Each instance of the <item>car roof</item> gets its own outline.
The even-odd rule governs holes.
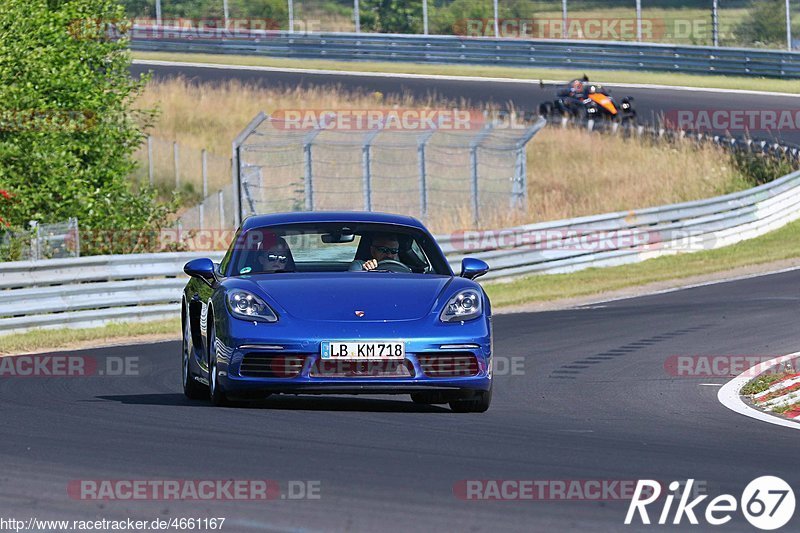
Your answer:
[[[408,216],[376,212],[338,211],[315,211],[313,212],[296,212],[276,213],[264,215],[254,215],[247,218],[242,224],[242,230],[246,231],[253,228],[268,226],[301,223],[370,223],[399,225],[416,228],[427,231],[423,224],[415,218]]]

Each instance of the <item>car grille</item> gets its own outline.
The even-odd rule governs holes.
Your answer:
[[[419,355],[418,360],[423,372],[429,377],[457,377],[474,376],[478,374],[479,370],[478,362],[475,356],[470,353],[458,353],[448,352],[444,353]]]
[[[239,372],[241,376],[250,377],[277,378],[293,378],[299,375],[303,367],[306,358],[304,355],[294,354],[251,353],[247,353],[243,357]]]
[[[406,360],[399,361],[395,360],[389,361],[350,361],[324,360],[320,359],[312,366],[309,376],[314,377],[337,377],[360,378],[406,378],[414,376],[414,369],[410,361]]]

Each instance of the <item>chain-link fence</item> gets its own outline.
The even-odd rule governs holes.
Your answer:
[[[201,202],[206,197],[231,183],[230,175],[231,167],[230,158],[217,155],[204,150],[149,136],[134,154],[138,165],[132,177],[137,183],[150,185],[158,189],[162,195],[167,196],[173,191],[180,191],[184,196],[184,202],[191,205]]]
[[[682,44],[785,48],[800,35],[800,0],[431,0],[414,0],[403,3],[402,13],[395,3],[375,0],[262,0],[258,2],[243,0],[123,0],[131,17],[168,23],[178,18],[201,20],[235,21],[248,27],[252,21],[255,29],[278,29],[299,32],[367,32],[457,35],[520,38],[584,39],[610,41],[634,41]],[[794,24],[793,28],[786,25],[787,11]]]
[[[281,211],[348,210],[386,211],[419,217],[435,229],[447,226],[473,227],[498,222],[512,212],[527,211],[526,144],[545,123],[543,119],[531,124],[516,123],[514,116],[499,120],[479,117],[463,129],[423,128],[394,128],[381,120],[377,128],[363,130],[344,128],[344,124],[352,124],[342,116],[326,127],[298,127],[297,123],[260,114],[238,139],[236,152],[241,212],[243,216]]]
[[[0,234],[0,260],[5,261],[34,260],[63,258],[80,256],[80,239],[78,222],[77,218],[70,218],[65,222],[46,224],[40,224],[36,221],[31,221],[27,231],[6,231]]]

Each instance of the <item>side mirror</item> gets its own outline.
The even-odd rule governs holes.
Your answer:
[[[215,278],[214,273],[214,264],[209,258],[199,258],[188,262],[184,267],[184,272],[188,275],[202,280],[210,285]]]
[[[487,273],[490,268],[487,263],[479,259],[467,257],[462,260],[462,266],[460,276],[473,280]]]

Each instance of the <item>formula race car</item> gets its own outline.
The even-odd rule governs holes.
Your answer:
[[[454,273],[434,238],[421,223],[410,217],[376,213],[320,212],[276,214],[248,217],[220,265],[209,259],[194,259],[184,267],[191,278],[183,293],[183,389],[188,398],[209,398],[217,406],[233,401],[264,398],[272,394],[408,394],[416,404],[449,404],[454,412],[482,412],[488,410],[492,396],[491,309],[487,295],[474,279],[488,271],[488,265],[477,258],[464,258],[458,275]]]
[[[578,119],[609,120],[624,123],[635,120],[636,113],[632,105],[633,97],[624,97],[617,103],[608,90],[596,83],[590,83],[588,77],[585,76],[581,79],[575,79],[557,91],[556,99],[552,102],[545,102],[539,105],[539,114],[545,117],[557,116]]]

